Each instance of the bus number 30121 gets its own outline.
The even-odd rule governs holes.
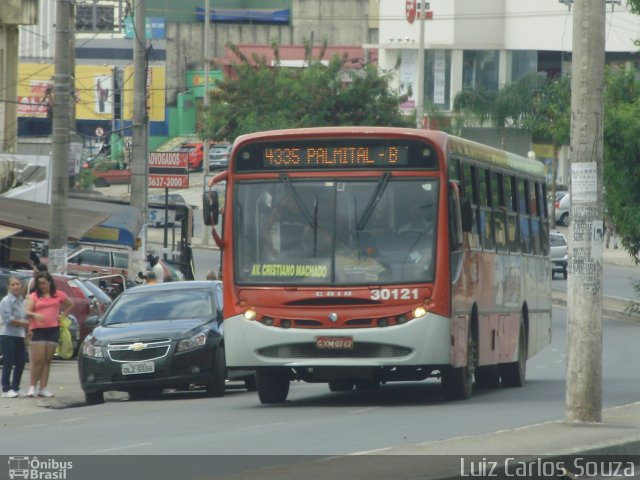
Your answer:
[[[380,300],[384,301],[392,299],[395,300],[418,300],[418,288],[410,289],[406,288],[398,289],[384,289],[377,289],[371,290],[371,300]]]

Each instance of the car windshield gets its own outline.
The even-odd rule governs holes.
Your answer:
[[[138,323],[150,321],[166,321],[182,319],[204,318],[214,318],[213,289],[185,289],[150,291],[143,287],[129,291],[125,295],[121,295],[108,312],[102,325],[111,325],[127,323]]]
[[[566,246],[567,244],[565,239],[564,236],[560,235],[551,235],[550,238],[550,247]]]
[[[341,181],[323,179],[314,181],[283,178],[277,181],[238,183],[234,208],[234,239],[237,251],[236,260],[237,281],[243,284],[316,285],[351,285],[384,284],[431,281],[434,276],[436,208],[438,181],[432,178],[398,179],[385,175],[378,178]]]

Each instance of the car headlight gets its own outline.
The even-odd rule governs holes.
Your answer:
[[[203,346],[206,342],[207,336],[207,332],[201,332],[185,339],[180,340],[177,345],[177,352],[185,351]]]
[[[89,342],[84,342],[82,349],[82,354],[87,357],[94,358],[103,358],[103,354],[102,347]]]

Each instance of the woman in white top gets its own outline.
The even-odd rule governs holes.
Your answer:
[[[26,396],[20,389],[20,383],[25,364],[25,336],[29,323],[26,317],[24,301],[22,294],[23,285],[18,278],[10,276],[7,283],[8,293],[0,302],[0,339],[3,355],[3,362],[1,382],[2,386],[2,397],[13,398]],[[10,377],[13,370],[13,378]]]

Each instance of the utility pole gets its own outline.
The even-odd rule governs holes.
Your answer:
[[[133,60],[134,64],[134,78],[132,146],[131,167],[132,174],[130,204],[137,209],[142,217],[142,226],[138,243],[129,256],[129,279],[135,281],[138,277],[138,273],[146,271],[146,242],[148,191],[148,141],[147,86],[147,72],[148,68],[145,21],[145,0],[136,0],[134,12]]]
[[[57,0],[56,5],[55,67],[54,74],[54,93],[52,127],[52,165],[50,170],[52,190],[49,241],[49,270],[54,273],[61,273],[66,267],[67,223],[66,211],[68,202],[68,164],[70,140],[70,98],[71,92],[70,49],[70,0]]]
[[[203,56],[204,78],[203,119],[203,126],[204,126],[209,104],[209,96],[208,92],[209,80],[209,44],[210,10],[210,5],[209,0],[204,0],[205,17],[203,26],[204,30],[203,34],[204,40]],[[203,194],[207,188],[206,182],[208,169],[209,149],[209,139],[205,128],[203,138],[203,158],[202,162],[203,182]],[[209,231],[203,223],[202,236],[202,246],[209,246]]]
[[[566,397],[566,420],[580,422],[600,422],[602,417],[602,270],[603,218],[603,104],[605,41],[605,0],[582,0],[574,3],[571,117],[571,198],[569,235],[570,251],[570,272],[568,280],[568,355]]]
[[[425,39],[425,21],[426,11],[425,6],[426,0],[420,0],[420,21],[419,38],[418,61],[417,91],[416,96],[416,128],[420,129],[424,128],[424,61]]]

